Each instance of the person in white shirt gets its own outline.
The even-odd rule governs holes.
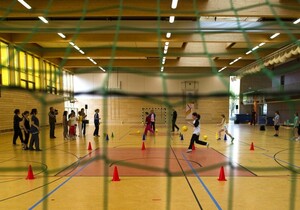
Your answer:
[[[156,113],[155,115],[153,108],[150,112],[151,123],[151,127],[154,132],[156,131],[155,127],[155,123]]]
[[[194,129],[190,142],[187,152],[188,153],[192,152],[192,148],[195,141],[198,144],[204,145],[208,147],[210,143],[199,140],[200,130],[200,124],[199,119],[200,121],[200,115],[195,112],[193,114],[192,112],[193,123],[188,123],[194,126]]]
[[[218,132],[218,139],[216,140],[221,140],[221,133],[224,131],[226,135],[228,135],[231,139],[231,143],[233,143],[234,139],[234,138],[228,131],[226,122],[226,118],[224,114],[221,115],[222,119],[220,124],[217,125],[221,127],[219,131]]]

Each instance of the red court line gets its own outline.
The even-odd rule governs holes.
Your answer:
[[[147,148],[146,150],[142,150],[139,148],[107,148],[107,158],[111,161],[109,166],[117,166],[120,176],[162,176],[164,177],[169,175],[174,176],[182,176],[183,174],[174,154],[169,149],[159,148]],[[202,176],[213,176],[218,177],[220,168],[220,166],[224,166],[225,173],[232,176],[254,176],[252,173],[237,164],[234,165],[230,164],[228,158],[212,149],[198,148],[194,151],[186,155],[186,156],[192,164],[194,169]],[[82,164],[92,158],[96,159],[83,170],[79,172],[76,176],[104,176],[103,172],[104,162],[101,156],[101,149],[95,151],[81,160]],[[185,149],[177,148],[173,148],[174,152],[178,159],[179,163],[188,176],[195,176],[186,162],[182,157],[181,153],[186,151]],[[68,169],[58,174],[58,176],[71,176],[79,170],[77,169],[71,172]],[[113,167],[111,167],[110,176],[112,176],[113,171]],[[166,167],[166,159],[170,163]],[[168,173],[166,172],[166,168],[168,168]]]

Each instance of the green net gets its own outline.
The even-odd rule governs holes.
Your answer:
[[[203,183],[193,167],[174,173],[171,169],[171,159],[175,158],[180,166],[182,159],[189,163],[185,155],[180,156],[174,149],[185,147],[174,141],[174,136],[170,135],[172,121],[171,116],[174,108],[185,116],[187,105],[192,105],[194,110],[201,113],[203,123],[209,124],[218,122],[220,114],[229,112],[229,118],[234,122],[236,112],[250,112],[253,107],[265,118],[277,110],[282,110],[283,124],[289,126],[293,120],[293,116],[299,109],[299,57],[300,49],[299,42],[300,30],[297,21],[300,6],[298,1],[198,1],[179,1],[177,9],[170,9],[171,1],[153,1],[149,2],[127,1],[28,1],[32,8],[28,10],[18,1],[14,0],[0,3],[1,19],[0,23],[1,53],[1,77],[0,104],[4,107],[0,114],[2,119],[16,107],[26,110],[32,108],[39,108],[41,125],[47,125],[47,115],[49,107],[56,107],[60,112],[74,110],[78,111],[87,104],[95,108],[100,108],[103,127],[103,136],[108,136],[114,124],[134,125],[143,122],[147,112],[154,108],[157,115],[157,123],[166,131],[163,157],[163,168],[124,161],[119,162],[109,155],[112,147],[106,143],[107,139],[101,139],[101,154],[75,163],[82,170],[94,161],[104,161],[101,177],[110,177],[110,166],[116,163],[131,168],[164,173],[166,178],[165,199],[164,209],[175,208],[172,203],[175,199],[172,190],[174,177],[184,176],[191,187],[188,177],[194,174]],[[284,167],[290,176],[288,209],[296,209],[297,201],[296,193],[299,170],[299,155],[295,149],[295,145],[292,140],[288,145],[285,163],[274,155],[273,159],[281,166],[277,167],[253,165],[246,168],[259,174],[280,173]],[[53,175],[58,175],[66,169],[65,165],[47,167],[49,161],[47,153],[42,152],[41,157],[41,166],[33,167],[43,173],[43,197],[28,208],[33,209],[41,205],[45,209],[49,209],[49,197],[81,171],[77,172],[65,179],[60,176],[56,179],[48,178]],[[222,206],[210,195],[217,209],[234,209],[234,190],[237,184],[233,174],[229,174],[229,187],[227,193],[227,206]],[[110,179],[103,179],[100,185],[103,189],[103,196],[99,199],[102,206],[97,209],[109,209]],[[24,165],[16,168],[2,168],[3,173],[22,173],[28,168]],[[47,142],[47,132],[42,132],[40,136],[42,148],[51,148]],[[234,163],[235,151],[233,146],[228,150],[229,166]],[[205,209],[197,193],[193,191],[198,208]],[[203,170],[219,169],[222,163],[210,165]],[[0,127],[3,131],[11,129],[11,120]],[[48,186],[59,179],[64,180],[55,188]],[[6,201],[17,196],[4,196],[1,201]],[[85,108],[92,120],[93,110]],[[241,82],[237,89],[232,86],[237,80]],[[38,19],[39,15],[46,18],[47,24]],[[185,124],[186,116],[179,118],[181,124]],[[264,104],[268,104],[268,113],[264,112]],[[82,148],[78,155],[86,155]],[[170,23],[172,16],[176,17],[174,23]],[[12,95],[20,96],[16,101]],[[212,129],[208,128],[207,132],[213,133]],[[269,124],[267,120],[260,124]],[[277,33],[277,37],[269,38]],[[292,131],[289,138],[294,137]],[[80,146],[85,149],[86,144]]]

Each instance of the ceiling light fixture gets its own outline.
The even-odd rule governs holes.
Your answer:
[[[62,38],[66,38],[66,36],[62,33],[56,33]]]
[[[177,8],[178,0],[172,0],[171,8],[174,9],[176,9]]]
[[[38,16],[39,19],[43,22],[47,24],[48,24],[48,20],[42,16]]]
[[[260,47],[258,46],[256,46],[251,50],[254,51]]]
[[[164,67],[162,65],[161,70],[162,73],[164,71]]]
[[[74,45],[74,48],[79,51],[81,49],[76,45]]]
[[[259,48],[260,47],[264,45],[266,44],[263,42],[259,44]]]
[[[271,36],[270,35],[270,39],[273,39],[280,35],[280,33],[276,33]]]
[[[70,45],[74,46],[75,44],[73,42],[69,42]]]
[[[31,7],[28,3],[23,0],[18,0],[18,2],[22,4],[25,8],[30,9],[31,9]]]
[[[97,67],[102,70],[104,72],[105,72],[107,71],[100,66]]]
[[[171,32],[167,32],[166,37],[166,38],[170,38],[171,36]]]
[[[300,22],[300,18],[298,19],[297,20],[292,23],[294,24],[298,24]]]
[[[217,71],[220,72],[226,69],[228,67],[226,66]]]
[[[165,45],[168,46],[169,44],[169,42],[165,42]]]
[[[80,50],[78,51],[82,54],[85,54],[84,51]]]
[[[246,55],[250,54],[252,51],[253,50],[248,50],[250,51],[246,52]]]
[[[170,23],[174,23],[175,19],[175,16],[170,16],[169,21]]]

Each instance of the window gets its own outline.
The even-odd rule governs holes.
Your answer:
[[[9,68],[9,51],[8,44],[1,42],[0,41],[0,45],[1,49],[0,51],[1,63],[0,71],[1,77],[1,85],[5,85],[6,86],[10,85],[10,81]]]

